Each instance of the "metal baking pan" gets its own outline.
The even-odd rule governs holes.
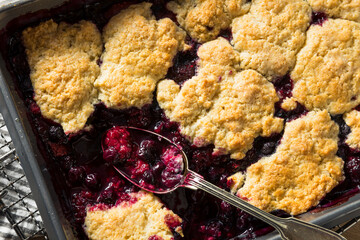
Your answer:
[[[0,55],[0,110],[3,115],[20,159],[31,188],[35,201],[36,201],[50,239],[75,239],[75,236],[69,223],[65,218],[60,206],[60,202],[51,182],[51,177],[46,167],[44,159],[37,145],[35,136],[26,114],[26,109],[23,101],[18,94],[12,77],[5,63],[4,57]],[[345,222],[360,215],[360,193],[350,198],[345,202],[340,205],[323,210],[319,212],[309,212],[300,216],[301,219],[330,228]],[[20,16],[30,12],[34,12],[43,9],[49,9],[63,4],[66,0],[8,0],[0,3],[0,29],[4,29],[10,21]],[[281,238],[274,232],[258,239],[279,239]]]

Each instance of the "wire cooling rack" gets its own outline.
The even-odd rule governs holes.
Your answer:
[[[360,217],[357,217],[343,224],[341,224],[337,226],[336,226],[331,230],[333,230],[341,234],[345,232],[355,225],[356,224],[360,222]],[[347,239],[350,240],[352,239]]]
[[[48,239],[46,232],[43,226],[42,220],[35,202],[32,198],[31,193],[26,177],[22,169],[4,121],[2,116],[0,113],[0,239],[10,239],[33,240]],[[346,223],[334,227],[333,230],[339,233],[343,233],[360,221],[360,217],[357,217]]]
[[[39,213],[35,202],[32,198],[30,189],[26,178],[20,164],[18,157],[16,156],[15,149],[13,145],[4,121],[0,114],[0,239],[19,239],[23,240],[28,239],[47,239],[46,233]]]

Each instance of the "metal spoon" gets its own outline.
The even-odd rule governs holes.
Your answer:
[[[159,139],[163,139],[178,149],[182,155],[183,163],[183,179],[176,185],[169,189],[149,189],[130,177],[127,173],[114,166],[115,169],[123,176],[135,185],[147,191],[161,194],[165,194],[173,191],[179,187],[183,187],[195,190],[200,189],[219,198],[232,205],[260,219],[275,228],[281,235],[282,239],[289,240],[305,239],[308,240],[346,240],[344,237],[332,231],[322,227],[309,223],[303,221],[293,217],[286,218],[282,218],[275,216],[256,207],[236,196],[218,187],[207,181],[200,175],[188,169],[188,159],[185,153],[177,145],[167,138],[151,131],[132,127],[124,127],[131,131],[139,131],[157,136]]]

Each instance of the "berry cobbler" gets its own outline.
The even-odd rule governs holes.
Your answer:
[[[45,159],[66,218],[78,239],[208,240],[253,239],[272,231],[271,227],[240,210],[203,192],[184,189],[161,195],[144,191],[128,182],[112,166],[123,166],[129,176],[148,189],[171,189],[180,183],[183,171],[181,150],[185,152],[189,161],[189,168],[199,173],[207,180],[247,201],[257,207],[281,217],[321,210],[343,202],[359,191],[360,181],[360,2],[356,0],[336,1],[314,0],[178,0],[77,1],[68,2],[57,8],[27,14],[11,22],[1,33],[1,51],[13,76],[19,93],[27,107],[29,120],[37,137],[39,147]],[[164,136],[177,145],[160,144],[154,135],[135,134],[128,127],[146,129]]]

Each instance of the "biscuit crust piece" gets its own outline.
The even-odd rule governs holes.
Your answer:
[[[227,178],[227,182],[230,183],[230,192],[234,194],[243,186],[245,179],[245,174],[242,173],[242,172],[238,172],[234,174]]]
[[[237,195],[248,200],[252,204],[266,211],[270,211],[278,209],[283,210],[293,215],[297,215],[306,211],[311,207],[316,206],[322,198],[335,187],[338,183],[344,179],[343,170],[343,160],[336,156],[339,127],[332,121],[327,111],[323,110],[318,112],[309,112],[306,116],[287,123],[285,127],[284,134],[280,144],[273,155],[261,159],[256,163],[247,168],[246,179],[243,187],[238,191]]]
[[[99,89],[99,98],[109,107],[120,109],[135,107],[139,108],[152,102],[153,94],[157,82],[166,75],[168,68],[172,66],[172,61],[177,52],[185,47],[184,40],[185,36],[185,32],[179,28],[168,18],[156,20],[151,11],[151,4],[145,2],[140,4],[132,5],[113,17],[105,27],[103,33],[103,37],[105,44],[105,50],[102,57],[101,73],[95,83],[95,87]]]
[[[66,133],[75,132],[81,130],[84,126],[88,118],[94,110],[93,103],[97,102],[97,92],[93,85],[100,72],[96,62],[100,57],[102,49],[101,35],[96,26],[90,22],[84,21],[71,25],[63,22],[59,24],[55,23],[52,19],[40,24],[35,28],[30,27],[23,31],[22,39],[25,47],[28,61],[31,71],[30,76],[35,94],[34,99],[39,106],[43,116],[56,122],[61,124]]]
[[[315,12],[323,12],[330,16],[331,17],[335,18],[339,18],[360,22],[360,1],[358,0],[308,0],[309,3]]]
[[[286,98],[285,98],[281,104],[281,108],[287,111],[290,111],[296,109],[297,105],[297,104],[296,100],[292,97],[288,97]]]
[[[309,110],[318,109],[326,109],[332,114],[341,114],[349,111],[353,108],[360,104],[360,24],[350,21],[339,19],[330,19],[324,22],[322,26],[318,25],[312,25],[307,32],[307,40],[304,47],[297,56],[296,66],[291,73],[291,78],[294,82],[293,96]]]
[[[301,48],[305,42],[305,33],[311,21],[311,9],[307,2],[303,0],[291,0],[287,1],[273,0],[254,0],[252,3],[249,13],[235,19],[232,24],[233,40],[233,44],[236,50],[240,51],[241,67],[245,69],[254,69],[271,79],[284,75],[294,67],[296,54]]]
[[[131,194],[132,200],[123,202],[113,207],[109,208],[102,206],[94,206],[87,209],[87,214],[85,218],[84,227],[87,234],[90,240],[116,240],[120,239],[135,240],[146,240],[150,237],[155,235],[165,240],[175,239],[169,227],[166,223],[166,218],[172,219],[172,221],[176,221],[181,224],[182,219],[164,206],[158,198],[151,193],[141,191],[136,193]],[[174,230],[182,235],[181,225]]]
[[[245,0],[176,0],[168,3],[167,7],[172,11],[177,14],[177,20],[182,27],[188,32],[190,36],[200,42],[206,42],[214,39],[219,35],[220,31],[229,28],[233,18],[240,16],[249,11],[250,3]]]
[[[238,54],[225,39],[220,38],[200,46],[198,53],[200,61],[197,75],[185,82],[181,89],[173,80],[163,80],[158,84],[157,99],[159,104],[171,121],[180,122],[181,133],[191,138],[195,145],[202,146],[209,144],[215,144],[215,153],[221,154],[230,153],[232,158],[237,159],[243,158],[257,136],[269,136],[273,133],[279,133],[283,127],[283,119],[273,117],[275,103],[279,100],[272,84],[257,72],[252,70],[239,71]]]
[[[360,112],[356,110],[354,110],[344,115],[344,117],[343,117],[347,125],[351,128],[351,132],[347,137],[346,142],[349,146],[353,148],[360,149]]]

